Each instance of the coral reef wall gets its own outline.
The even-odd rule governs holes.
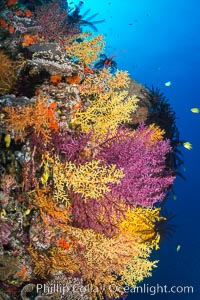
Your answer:
[[[105,39],[102,35],[85,29],[97,30],[95,24],[104,20],[91,22],[92,17],[86,18],[86,13],[82,14],[82,2],[73,7],[62,1],[27,1],[5,0],[0,8],[0,212],[0,277],[1,287],[0,294],[3,299],[49,299],[48,294],[55,299],[115,299],[125,296],[123,286],[133,287],[150,275],[159,262],[151,260],[151,252],[159,249],[161,234],[158,225],[168,221],[162,214],[162,204],[172,187],[176,174],[172,165],[166,161],[168,157],[173,155],[172,141],[166,137],[165,129],[151,118],[151,103],[148,90],[130,78],[127,71],[117,70],[117,63],[105,56]],[[117,290],[110,288],[113,284],[119,286]],[[56,289],[51,286],[61,287]]]

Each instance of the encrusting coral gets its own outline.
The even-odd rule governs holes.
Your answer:
[[[167,219],[162,214],[160,203],[166,199],[175,179],[173,170],[167,162],[168,158],[172,156],[174,148],[168,137],[168,132],[156,122],[150,122],[151,111],[147,95],[141,91],[142,87],[130,78],[128,72],[117,69],[117,64],[107,65],[97,63],[102,57],[106,58],[104,36],[81,30],[84,25],[96,29],[91,21],[84,18],[87,13],[80,15],[81,2],[73,8],[64,1],[11,1],[4,1],[5,7],[0,7],[0,33],[1,37],[0,52],[0,128],[0,256],[2,264],[0,271],[3,292],[3,296],[10,300],[27,299],[27,293],[32,298],[45,300],[45,292],[35,292],[36,281],[48,284],[60,279],[70,287],[76,283],[83,288],[92,285],[94,289],[85,291],[83,296],[93,300],[114,299],[125,296],[124,286],[136,287],[139,282],[151,275],[158,262],[151,260],[151,252],[160,248],[161,226]],[[52,291],[53,299],[82,299],[83,294],[67,292],[61,296],[58,292]],[[119,287],[118,291],[108,288],[113,284]]]

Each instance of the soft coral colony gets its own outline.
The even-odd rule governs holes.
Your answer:
[[[88,11],[81,16],[82,1],[72,9],[64,2],[32,1],[16,1],[6,0],[1,8],[0,19],[0,36],[1,40],[0,59],[1,144],[0,173],[0,201],[1,208],[0,231],[1,249],[0,264],[1,296],[7,299],[34,299],[43,299],[44,290],[34,291],[38,283],[49,285],[56,283],[69,286],[64,296],[61,290],[51,290],[54,299],[111,299],[124,296],[123,286],[134,287],[145,278],[151,275],[158,262],[150,259],[152,251],[159,248],[161,236],[158,225],[168,220],[161,213],[161,205],[171,190],[176,174],[175,164],[170,164],[168,158],[173,156],[172,140],[166,138],[165,128],[159,126],[159,122],[150,122],[152,93],[130,78],[127,72],[118,70],[110,72],[109,64],[97,69],[95,65],[106,50],[103,35],[82,30],[85,25],[96,29],[94,24],[102,21],[90,21],[96,14],[87,18]],[[173,123],[171,131],[171,137],[177,129]],[[110,289],[114,283],[119,289]],[[76,291],[72,288],[74,284],[78,287]]]

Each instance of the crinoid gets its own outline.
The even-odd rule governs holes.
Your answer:
[[[172,238],[173,234],[176,230],[176,225],[172,224],[171,225],[171,221],[175,216],[171,213],[169,213],[166,209],[162,209],[164,210],[161,210],[160,216],[157,220],[153,222],[151,218],[146,215],[143,217],[141,216],[146,228],[143,230],[139,230],[137,233],[139,234],[142,243],[153,245],[155,244],[156,245],[155,241],[161,242],[164,239],[168,239],[168,240]]]
[[[106,20],[102,20],[90,21],[93,19],[99,14],[97,13],[96,13],[88,17],[87,16],[90,11],[90,9],[86,10],[86,12],[82,14],[81,15],[80,11],[84,3],[83,1],[80,1],[78,5],[75,5],[75,10],[71,9],[71,13],[69,8],[69,11],[67,21],[69,29],[69,30],[73,31],[73,29],[77,31],[77,32],[81,32],[81,27],[84,26],[88,26],[94,30],[95,31],[97,31],[97,29],[95,25],[93,24],[96,24],[104,22]]]
[[[148,101],[148,108],[149,112],[145,122],[148,126],[153,123],[157,125],[165,131],[164,138],[170,140],[170,144],[172,151],[167,155],[166,162],[166,166],[174,172],[174,174],[179,176],[185,179],[183,175],[179,172],[180,166],[184,163],[181,158],[182,154],[178,147],[182,145],[183,141],[180,140],[180,136],[179,131],[176,125],[176,114],[165,95],[161,92],[159,88],[155,88],[153,87],[147,91],[146,89],[144,90],[145,96]]]
[[[108,57],[104,54],[101,54],[100,57],[100,61],[99,61],[95,64],[95,68],[97,69],[110,68],[110,72],[113,73],[115,73],[117,69],[117,63],[113,60],[115,56],[116,55],[110,56],[112,57]]]
[[[162,240],[165,238],[165,239],[170,240],[173,236],[173,235],[176,231],[177,226],[171,223],[171,220],[175,218],[175,215],[165,209],[161,212],[161,214],[163,218],[158,221],[155,222],[154,227],[155,231],[159,233],[161,241]]]

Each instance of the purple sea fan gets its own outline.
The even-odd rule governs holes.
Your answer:
[[[72,209],[73,222],[74,226],[81,228],[89,228],[94,230],[99,233],[103,234],[109,237],[111,237],[118,232],[118,223],[120,219],[124,217],[126,210],[125,206],[121,206],[121,199],[113,199],[111,195],[108,198],[106,195],[100,199],[88,199],[86,203],[79,194],[73,196]]]
[[[166,168],[165,159],[166,161],[166,154],[171,151],[169,140],[158,140],[152,139],[153,130],[143,124],[135,131],[134,135],[128,134],[129,131],[120,129],[115,138],[103,143],[97,155],[99,159],[103,159],[108,164],[116,164],[117,168],[123,168],[125,176],[119,185],[113,184],[111,193],[114,198],[122,197],[124,203],[130,206],[140,205],[145,206],[151,206],[158,201],[162,201],[164,198],[168,190],[172,185],[175,178],[172,173],[172,171]]]
[[[62,9],[58,1],[54,1],[50,3],[45,3],[44,5],[40,7],[40,6],[36,7],[36,20],[35,24],[39,29],[39,33],[43,36],[48,40],[54,40],[61,43],[64,46],[62,38],[66,35],[67,29],[67,13],[63,10]]]
[[[89,146],[92,133],[93,132],[91,132],[87,134],[81,134],[78,136],[72,136],[70,133],[64,132],[60,133],[53,133],[52,136],[52,142],[54,149],[55,154],[61,157],[63,161],[67,160],[76,163],[80,164],[90,160],[92,159],[92,154],[91,156],[87,156],[86,154],[86,150]]]

